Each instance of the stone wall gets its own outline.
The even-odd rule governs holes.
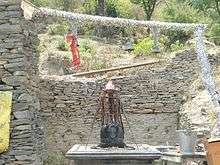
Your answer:
[[[184,93],[186,93],[190,84],[199,77],[199,68],[194,50],[188,50],[177,54],[167,66],[147,69],[140,71],[134,75],[126,77],[120,77],[113,79],[114,82],[120,91],[122,103],[132,131],[134,136],[129,130],[125,120],[126,143],[146,143],[155,145],[168,143],[173,144],[176,142],[175,131],[178,127],[179,115],[178,113],[181,108],[184,101]],[[70,76],[44,76],[40,82],[41,90],[41,113],[43,117],[44,127],[48,152],[58,151],[62,151],[65,153],[70,147],[76,143],[85,143],[88,141],[88,137],[91,137],[89,143],[94,143],[99,141],[99,125],[97,121],[94,129],[92,135],[90,135],[91,124],[92,124],[94,114],[98,107],[98,101],[101,90],[107,82],[107,80],[102,80],[84,79],[80,81]],[[131,138],[135,136],[135,140]]]
[[[37,33],[38,28],[36,22],[24,20],[22,11],[20,7],[21,0],[0,0],[0,91],[13,91],[13,101],[11,119],[11,129],[10,146],[7,152],[0,154],[0,165],[32,164],[41,165],[45,157],[44,138],[44,132],[48,154],[57,151],[65,153],[70,147],[76,143],[86,143],[91,136],[89,143],[99,143],[99,123],[97,120],[92,134],[90,135],[91,125],[93,121],[93,117],[98,107],[99,97],[101,91],[108,80],[102,80],[84,79],[78,80],[71,76],[43,76],[39,81],[37,64],[38,60],[38,54],[35,47],[38,45]],[[179,125],[179,112],[183,107],[188,92],[192,83],[199,77],[200,69],[194,51],[189,50],[177,54],[170,63],[163,67],[156,67],[138,71],[137,74],[131,76],[114,78],[114,82],[119,89],[125,113],[128,119],[131,131],[125,119],[126,143],[146,143],[154,145],[167,143],[174,144],[176,140],[175,131]]]
[[[11,126],[10,144],[9,149],[7,152],[0,154],[0,165],[7,164],[7,165],[14,164],[12,165],[21,164],[35,164],[39,165],[42,164],[44,151],[43,144],[43,135],[39,112],[40,106],[35,90],[37,86],[37,63],[38,55],[35,48],[37,44],[38,46],[37,32],[34,31],[36,25],[32,22],[25,21],[23,17],[23,12],[21,8],[21,0],[1,0],[0,3],[0,91],[13,91],[13,102],[10,127]]]

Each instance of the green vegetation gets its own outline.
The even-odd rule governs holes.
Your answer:
[[[91,69],[96,70],[105,69],[111,66],[108,61],[107,59],[96,59],[94,63],[94,65],[92,65]]]
[[[60,9],[60,10],[73,11],[80,7],[83,4],[78,0],[31,0],[31,2],[37,6],[41,6],[53,8]]]
[[[42,52],[46,51],[46,46],[44,42],[45,41],[40,41],[40,42],[37,48],[37,51],[41,53]]]
[[[51,25],[49,25],[48,32],[50,35],[64,35],[68,32],[69,28],[68,24],[64,22],[62,23],[55,23]]]
[[[66,51],[70,50],[69,42],[68,44],[64,39],[60,39],[58,42],[58,44],[57,48],[62,51]]]
[[[141,39],[138,43],[134,45],[134,50],[135,54],[139,56],[142,55],[148,55],[152,53],[153,43],[153,41],[151,37],[146,37],[148,38]]]
[[[143,7],[146,15],[146,19],[149,20],[151,19],[153,13],[156,6],[156,4],[157,0],[131,0],[134,4],[138,4]]]
[[[206,35],[206,38],[217,45],[220,45],[220,0],[168,0],[164,1],[158,0],[32,0],[33,3],[38,6],[45,6],[62,10],[95,15],[102,15],[110,17],[119,17],[133,19],[155,20],[168,22],[191,23],[205,23],[209,25]],[[148,56],[152,54],[153,42],[149,29],[142,27],[111,27],[99,25],[95,25],[90,22],[83,22],[78,29],[78,34],[89,37],[90,36],[95,36],[99,39],[112,44],[125,43],[127,39],[132,41],[135,50],[129,54],[139,56]],[[111,66],[111,61],[107,58],[118,58],[118,55],[111,54],[105,59],[104,55],[99,56],[99,52],[97,46],[89,40],[84,40],[78,45],[80,45],[79,49],[82,61],[82,70],[101,69]],[[160,36],[159,41],[162,52],[178,51],[186,47],[186,43],[194,37],[193,32],[186,32],[182,30],[168,30],[160,29]],[[69,51],[69,46],[63,38],[70,28],[70,22],[61,20],[48,26],[48,35],[57,39],[56,46],[58,50],[65,51]],[[42,52],[46,49],[45,44],[41,42],[38,49]],[[62,36],[62,39],[55,38],[57,36]]]
[[[82,64],[83,70],[88,71],[88,70],[103,69],[107,68],[111,65],[110,64],[107,59],[99,57],[96,55],[97,51],[97,48],[94,43],[90,43],[92,42],[88,40],[84,40],[78,44],[80,45],[79,47],[80,55],[82,60]]]
[[[180,42],[178,39],[175,43],[171,44],[170,48],[172,52],[173,51],[176,51],[180,50],[184,48],[184,44],[180,43]]]
[[[65,157],[62,153],[50,153],[52,154],[48,155],[48,157],[46,161],[45,160],[44,165],[64,165],[68,162],[67,161]]]
[[[210,40],[214,42],[216,45],[220,45],[220,24],[218,23],[214,24],[213,25],[208,35],[209,35]]]
[[[197,22],[203,23],[207,23],[210,21],[208,17],[206,17],[204,13],[200,12],[199,10],[194,8],[187,3],[185,2],[178,3],[178,2],[171,2],[168,4],[163,4],[157,12],[157,14],[156,12],[158,18],[163,21],[175,22],[182,23],[199,23]]]

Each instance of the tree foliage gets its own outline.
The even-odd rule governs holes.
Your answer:
[[[78,8],[80,7],[81,3],[81,1],[77,0],[31,0],[32,3],[37,6],[40,6],[53,8],[67,11],[73,11]]]
[[[220,15],[220,0],[179,0],[180,2],[183,1],[181,2],[186,2],[188,3],[197,9],[199,9],[201,11],[205,12],[209,12],[213,10],[218,14],[219,17]]]
[[[144,9],[146,15],[146,19],[149,20],[150,20],[154,11],[156,4],[157,0],[131,0],[131,2],[135,3],[133,4],[138,4],[142,6]]]

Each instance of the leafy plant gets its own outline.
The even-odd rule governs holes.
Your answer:
[[[215,44],[220,45],[220,24],[214,24],[211,29],[209,33],[210,34],[208,34],[211,39],[212,40],[213,40]]]
[[[198,22],[202,23],[206,23],[210,22],[210,18],[209,18],[203,13],[189,4],[183,0],[171,0],[169,3],[161,5],[159,9],[157,10],[156,15],[159,19],[159,20],[169,22],[188,23],[198,23]],[[179,43],[179,46],[186,43],[186,41],[190,39],[193,34],[192,32],[186,32],[182,30],[162,30],[161,33],[162,35],[167,36],[167,40],[164,44],[165,48],[168,49],[176,49],[173,47],[176,47]]]
[[[58,42],[58,44],[57,48],[62,51],[68,51],[69,49],[69,43],[67,43],[64,39],[60,39]]]
[[[41,53],[45,51],[46,51],[46,46],[44,42],[45,41],[40,41],[39,46],[38,44],[37,50]]]
[[[130,1],[136,4],[138,4],[143,7],[144,10],[146,15],[146,19],[149,20],[151,19],[153,13],[156,6],[156,4],[157,0],[132,0]]]
[[[34,5],[47,7],[54,8],[67,11],[73,11],[75,9],[80,7],[81,3],[81,1],[77,0],[31,0],[31,1]]]
[[[172,43],[170,49],[171,47],[171,51],[176,51],[180,50],[184,48],[184,44],[180,43],[180,42],[178,39],[173,45]]]
[[[91,54],[89,55],[94,56],[96,53],[97,49],[94,44],[93,44],[88,40],[83,40],[85,41],[81,41],[79,44],[79,46],[80,44],[79,49],[82,54]]]
[[[110,65],[107,60],[103,59],[97,59],[96,61],[95,59],[94,66],[93,64],[92,69],[95,69],[96,70],[108,68]]]
[[[177,0],[181,2],[186,2],[188,3],[197,9],[200,9],[198,10],[208,13],[206,12],[211,10],[210,9],[212,10],[213,8],[218,15],[219,17],[220,15],[220,1],[218,0]]]
[[[151,54],[153,46],[153,41],[151,37],[146,37],[148,38],[145,38],[141,40],[136,44],[134,46],[134,53],[137,55],[147,55]]]
[[[69,28],[68,24],[64,22],[62,23],[58,23],[60,24],[55,23],[55,24],[49,26],[48,34],[49,33],[51,35],[64,35],[68,32]]]

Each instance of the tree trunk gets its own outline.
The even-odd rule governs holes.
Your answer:
[[[220,9],[219,4],[219,0],[215,0],[216,6],[216,10],[217,10],[219,17],[220,15]]]
[[[103,16],[105,15],[105,0],[98,0],[98,6],[97,11],[98,15]]]
[[[97,4],[98,2],[97,7],[97,14],[100,16],[104,16],[105,14],[105,0],[97,0]],[[95,31],[95,34],[96,36],[101,38],[105,36],[106,26],[100,25],[99,24]]]
[[[63,6],[65,11],[69,11],[70,3],[70,1],[68,0],[64,0],[63,2]]]
[[[147,20],[150,20],[154,11],[156,4],[157,0],[142,0],[142,2],[146,16]]]

